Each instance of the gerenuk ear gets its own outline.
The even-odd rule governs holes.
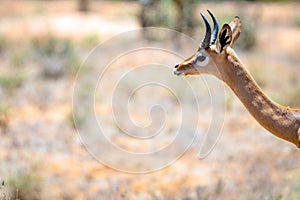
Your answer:
[[[232,32],[232,46],[234,43],[238,38],[241,32],[241,22],[239,17],[237,15],[231,22],[229,25],[230,25]]]
[[[218,36],[218,37],[217,41],[216,46],[218,53],[222,53],[227,47],[232,45],[232,32],[231,28],[228,24],[224,24]]]

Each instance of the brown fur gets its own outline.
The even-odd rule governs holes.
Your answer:
[[[270,132],[276,136],[292,143],[300,148],[300,109],[294,109],[282,106],[274,102],[262,91],[240,60],[231,47],[238,37],[240,33],[240,29],[241,25],[238,16],[229,25],[225,24],[221,30],[215,46],[213,44],[209,49],[205,50],[205,54],[210,57],[210,61],[206,66],[200,67],[195,66],[196,64],[194,55],[180,63],[176,69],[174,74],[195,75],[199,75],[205,73],[215,75],[226,83],[234,92],[257,122]],[[224,35],[220,36],[223,31],[226,31],[226,36],[230,37],[229,43],[224,42]],[[204,53],[202,48],[198,50]]]

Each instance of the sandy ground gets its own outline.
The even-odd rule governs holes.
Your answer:
[[[82,39],[95,34],[101,42],[122,32],[139,28],[136,16],[140,6],[135,3],[111,2],[102,1],[94,2],[90,13],[78,13],[74,4],[67,1],[0,1],[0,35],[12,44],[0,52],[0,56],[3,61],[0,65],[0,72],[5,73],[26,72],[28,78],[21,86],[11,91],[2,87],[0,91],[1,105],[9,105],[9,111],[0,118],[2,126],[0,145],[0,179],[6,182],[18,171],[32,171],[42,177],[43,181],[39,182],[43,191],[38,195],[39,199],[276,199],[300,199],[300,157],[299,150],[291,144],[275,138],[260,126],[247,112],[239,101],[228,88],[225,89],[227,97],[222,102],[226,104],[227,109],[220,140],[210,154],[203,159],[199,159],[200,146],[197,142],[180,158],[170,166],[152,173],[138,174],[123,173],[101,164],[86,151],[70,119],[72,112],[72,94],[75,75],[66,75],[56,78],[45,78],[42,74],[43,69],[38,61],[32,59],[31,54],[22,69],[12,67],[11,55],[34,38],[49,34],[59,38],[70,38],[76,46],[79,56],[82,61],[93,47],[80,47]],[[300,28],[294,25],[294,20],[300,7],[300,3],[274,4],[242,4],[246,7],[245,22],[256,19],[257,45],[251,52],[238,51],[250,71],[270,96],[280,103],[288,102],[289,94],[293,94],[289,88],[300,90],[298,78],[300,74],[299,62],[300,38]],[[143,150],[149,147],[143,142],[136,142],[125,137],[112,122],[107,122],[112,112],[109,99],[100,99],[104,96],[99,95],[100,103],[96,110],[101,115],[100,120],[105,121],[107,130],[111,131],[111,140],[125,148]],[[106,83],[108,87],[104,90],[107,95],[113,87],[113,81],[122,70],[119,65],[135,66],[154,58],[158,62],[163,60],[171,65],[179,62],[154,53],[149,57],[137,59],[126,58],[118,63]],[[233,15],[242,13],[239,6],[228,3],[222,4],[202,4],[197,7],[199,11],[209,7],[219,16],[225,16],[227,12]],[[201,130],[207,128],[210,122],[205,116],[210,116],[210,108],[203,108],[198,126]],[[172,130],[177,127],[175,119],[168,127],[167,136],[162,138],[168,140],[172,135]],[[147,122],[148,117],[138,110],[134,114],[133,118]],[[143,110],[145,104],[151,104],[149,97],[142,96],[140,106]],[[206,90],[202,88],[199,92],[199,98],[205,103]],[[104,53],[108,57],[117,52],[114,46]],[[164,93],[155,100],[162,101],[172,99]],[[197,78],[191,78],[195,88],[201,80]],[[184,97],[186,89],[182,86],[177,86]],[[208,78],[214,86],[218,80]],[[99,62],[96,55],[93,63]],[[184,47],[192,52],[194,48]],[[136,43],[146,43],[142,39]],[[125,48],[130,42],[119,48]]]

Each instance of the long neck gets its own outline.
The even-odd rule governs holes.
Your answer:
[[[299,110],[295,110],[279,105],[271,100],[261,89],[254,80],[238,58],[232,49],[228,49],[227,66],[222,66],[224,76],[223,79],[229,86],[237,96],[254,118],[265,128],[273,134],[282,139],[289,141],[293,143],[300,148],[300,114]]]

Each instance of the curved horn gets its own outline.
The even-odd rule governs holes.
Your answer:
[[[210,44],[214,44],[217,38],[218,33],[219,29],[218,23],[215,17],[211,11],[209,10],[207,10],[211,17],[213,21],[214,26],[213,29],[212,36],[210,42]]]
[[[211,28],[207,19],[202,13],[200,13],[202,17],[204,22],[205,22],[206,30],[206,32],[205,36],[202,41],[200,47],[205,49],[209,48],[211,35]]]

